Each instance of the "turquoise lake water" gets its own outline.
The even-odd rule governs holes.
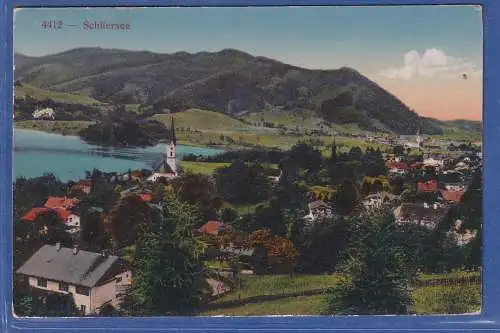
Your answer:
[[[153,164],[161,158],[161,154],[166,151],[166,144],[159,144],[153,147],[143,148],[105,148],[87,144],[75,136],[66,136],[29,130],[14,129],[14,148],[13,157],[14,179],[21,177],[37,177],[47,173],[52,173],[62,181],[77,180],[85,176],[85,171],[91,171],[95,168],[107,172],[124,172],[130,169],[151,168]],[[210,156],[222,153],[223,149],[196,147],[177,145],[177,158],[181,159],[183,155],[192,154]]]

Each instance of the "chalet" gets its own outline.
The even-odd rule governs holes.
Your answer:
[[[307,221],[312,222],[313,222],[319,219],[326,218],[330,218],[334,216],[334,213],[332,207],[321,200],[317,200],[308,204],[309,212],[309,214],[304,217]]]
[[[412,224],[421,226],[425,228],[431,229],[435,229],[444,218],[447,213],[449,209],[446,207],[441,206],[437,204],[431,205],[412,203],[404,203],[398,207],[394,210],[394,214],[396,221],[398,225]]]
[[[72,186],[71,190],[77,190],[81,191],[86,194],[90,194],[92,187],[92,181],[87,179],[83,180],[81,180],[76,184]]]
[[[123,297],[131,284],[131,272],[123,261],[116,256],[90,252],[61,247],[59,243],[54,246],[44,245],[15,272],[28,280],[30,288],[48,291],[55,293],[72,295],[75,303],[82,314],[86,315],[98,313],[102,307],[109,304],[116,308],[120,306]]]

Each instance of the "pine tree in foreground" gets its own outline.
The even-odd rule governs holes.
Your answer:
[[[131,314],[143,316],[154,315],[177,315],[190,314],[200,302],[203,276],[199,260],[198,245],[192,233],[194,226],[199,224],[200,214],[191,206],[180,202],[172,198],[164,207],[164,220],[160,228],[144,234],[139,241],[135,255],[134,277],[131,292],[132,298],[131,303],[127,306],[130,310]]]
[[[342,282],[331,290],[327,297],[327,313],[332,314],[376,314],[380,315],[387,314],[409,314],[412,301],[410,285],[416,274],[416,267],[413,263],[413,257],[414,249],[402,242],[396,225],[391,210],[382,211],[352,220],[356,225],[356,232],[348,253],[349,259],[345,267],[346,276]]]

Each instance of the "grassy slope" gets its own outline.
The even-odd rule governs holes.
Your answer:
[[[180,163],[183,168],[185,172],[198,173],[206,175],[212,175],[217,169],[229,166],[231,164],[229,163],[202,162],[186,161],[181,161]]]
[[[37,100],[51,99],[57,102],[72,103],[76,103],[86,105],[101,105],[104,104],[88,96],[81,94],[72,94],[61,92],[54,91],[50,91],[39,88],[25,84],[19,87],[15,87],[15,97],[23,97],[28,95]]]
[[[312,290],[325,289],[334,285],[340,278],[335,275],[306,275],[292,277],[286,276],[248,276],[243,278],[241,290],[230,293],[216,300],[215,304],[222,304],[220,309],[215,305],[209,310],[204,311],[200,315],[268,315],[272,314],[279,315],[316,315],[324,313],[326,306],[324,295],[305,296],[300,293]],[[441,306],[440,296],[451,286],[417,287],[413,292],[414,300],[413,311],[420,314],[438,313]],[[459,286],[474,295],[475,303],[469,305],[469,312],[479,311],[480,307],[480,285]],[[245,303],[245,299],[258,296],[264,296],[281,295],[286,293],[296,293],[300,296],[285,297],[266,301]],[[457,273],[445,275],[431,275],[435,279],[478,274],[476,273]],[[242,305],[225,308],[222,305],[226,302],[234,301],[240,299],[242,300]],[[421,278],[432,278],[426,275]]]
[[[95,122],[89,121],[52,121],[30,120],[24,121],[16,121],[14,124],[16,128],[30,129],[52,133],[64,134],[69,135],[76,135],[80,130],[89,126]]]
[[[234,130],[246,126],[240,121],[222,113],[211,111],[196,109],[191,109],[183,112],[173,114],[176,128],[189,128],[193,130]],[[170,125],[171,115],[160,114],[152,117],[153,119],[158,120]]]

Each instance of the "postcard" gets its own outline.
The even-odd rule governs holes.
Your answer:
[[[13,310],[17,317],[149,316],[386,315],[431,315],[479,313],[481,307],[482,231],[482,69],[483,45],[481,8],[473,6],[426,6],[305,7],[17,8],[14,13],[13,198]]]

